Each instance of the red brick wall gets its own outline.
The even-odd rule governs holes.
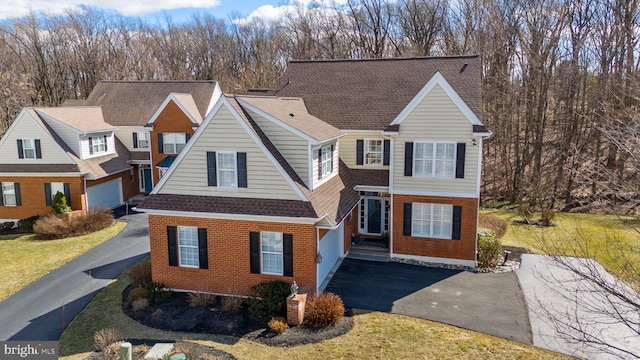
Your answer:
[[[0,178],[0,182],[16,182],[20,183],[20,190],[22,206],[0,206],[0,219],[20,219],[36,215],[43,215],[51,213],[51,207],[46,205],[45,192],[44,184],[54,182],[69,183],[72,210],[85,210],[85,199],[83,177],[30,177],[6,176]]]
[[[194,132],[192,128],[192,123],[189,119],[173,101],[171,101],[160,114],[153,124],[153,130],[150,134],[152,173],[154,187],[159,181],[159,172],[155,165],[171,154],[160,154],[158,150],[158,134],[163,133],[186,133],[193,136]]]
[[[300,287],[299,292],[314,293],[316,288],[316,230],[314,225],[274,223],[234,220],[207,219],[150,215],[149,220],[152,272],[154,281],[163,283],[170,288],[242,295],[249,295],[249,287],[262,281],[275,279],[291,282],[295,280]],[[256,274],[250,274],[250,250],[249,233],[261,231],[277,231],[293,235],[294,262],[293,277]],[[168,266],[168,257],[167,226],[194,226],[207,229],[208,239],[209,269],[197,269]]]
[[[476,240],[478,209],[478,198],[461,198],[420,196],[412,195],[392,195],[393,207],[393,252],[396,254],[402,254],[468,260],[476,260]],[[416,202],[442,204],[449,204],[462,207],[462,217],[461,240],[454,240],[428,238],[405,236],[403,234],[403,221],[404,203],[411,203]]]

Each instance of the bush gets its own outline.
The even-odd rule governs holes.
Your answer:
[[[62,193],[61,192],[57,192],[54,196],[52,202],[52,212],[57,215],[65,213],[69,211],[69,209],[66,196]]]
[[[97,331],[94,335],[94,344],[95,348],[105,353],[109,353],[114,349],[110,346],[122,339],[120,333],[117,329],[113,328],[107,328]]]
[[[548,226],[552,225],[555,217],[556,213],[555,211],[549,208],[544,208],[542,209],[541,210],[541,217],[540,221],[541,225]]]
[[[242,298],[238,297],[231,296],[227,296],[222,298],[221,302],[222,308],[225,311],[233,311],[237,310],[242,306],[243,300]]]
[[[130,281],[134,284],[143,287],[152,281],[152,276],[151,263],[148,261],[144,261],[133,266],[130,271],[129,274]]]
[[[88,211],[88,213],[66,219],[62,217],[52,214],[41,217],[33,224],[33,231],[37,234],[39,239],[58,239],[79,236],[98,231],[108,227],[113,224],[114,220],[111,210],[105,209]]]
[[[141,311],[147,309],[149,303],[148,299],[144,298],[140,298],[135,300],[132,302],[132,310],[135,312]]]
[[[55,215],[51,214],[42,217],[34,223],[33,228],[34,233],[38,234],[38,239],[57,239],[67,237],[66,235],[69,233],[69,227],[67,223],[61,218]]]
[[[141,287],[138,287],[131,289],[128,294],[127,299],[130,303],[132,303],[137,300],[143,298],[147,298],[148,294],[146,289]]]
[[[216,296],[212,294],[204,292],[192,292],[187,295],[187,301],[191,307],[205,306],[213,304],[216,300]]]
[[[490,231],[480,231],[478,234],[478,268],[493,268],[498,266],[502,260],[502,249],[500,241],[496,236],[494,232],[489,230]]]
[[[498,238],[502,238],[505,234],[507,230],[508,226],[506,221],[497,217],[491,215],[487,215],[479,214],[479,227],[491,230],[495,233]]]
[[[10,222],[6,222],[0,223],[0,232],[4,232],[12,230],[14,226],[14,222],[12,221],[8,221]]]
[[[286,299],[290,294],[290,284],[286,282],[278,280],[271,281],[265,281],[251,287],[252,297],[247,300],[250,313],[259,317],[284,316],[286,315]]]
[[[288,325],[286,321],[283,317],[273,317],[267,324],[269,329],[274,332],[280,334],[284,332],[288,329]]]
[[[33,228],[34,224],[40,217],[40,215],[35,215],[30,217],[19,220],[17,225],[21,231],[28,232],[30,233],[33,232]]]
[[[148,299],[156,303],[160,303],[165,302],[171,299],[172,293],[166,289],[165,285],[161,283],[153,282],[149,282],[145,287],[147,291],[148,295]]]
[[[534,208],[527,204],[521,204],[516,210],[519,216],[521,216],[523,219],[527,224],[531,224],[531,219],[534,213]]]
[[[304,322],[307,325],[313,327],[323,327],[332,326],[338,323],[344,316],[345,308],[342,300],[338,295],[331,293],[322,293],[309,299],[306,304]]]

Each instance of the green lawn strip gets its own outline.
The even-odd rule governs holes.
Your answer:
[[[117,328],[124,338],[134,339],[177,340],[190,340],[225,351],[240,359],[278,359],[282,358],[299,359],[396,359],[402,358],[459,359],[567,359],[568,357],[530,346],[434,322],[403,316],[377,312],[362,312],[354,316],[355,328],[345,335],[320,343],[298,346],[291,348],[270,347],[247,340],[212,335],[170,332],[149,328],[127,317],[121,310],[122,292],[129,283],[127,271],[100,292],[88,306],[69,325],[60,339],[60,354],[64,360],[84,359],[93,348],[93,334],[98,330],[105,328]]]
[[[66,263],[116,235],[123,229],[126,223],[117,221],[115,224],[103,230],[83,236],[56,240],[36,240],[34,234],[10,235],[3,235],[0,239],[0,275],[2,282],[0,289],[0,301],[7,298],[27,285],[53,270],[58,268]]]
[[[630,217],[618,217],[614,215],[590,214],[558,213],[554,221],[558,225],[551,227],[542,227],[533,225],[519,224],[513,222],[522,220],[515,211],[486,209],[480,213],[498,217],[507,221],[508,229],[502,240],[502,245],[524,247],[535,253],[544,254],[561,254],[583,256],[595,259],[610,272],[626,281],[634,281],[627,276],[632,274],[620,267],[621,264],[627,262],[638,264],[640,260],[640,235],[634,228],[638,228],[638,220]],[[629,261],[621,261],[625,256]]]

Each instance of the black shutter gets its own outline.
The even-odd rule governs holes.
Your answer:
[[[185,133],[185,144],[188,142],[191,136],[189,133]]]
[[[216,153],[214,152],[207,152],[207,166],[208,182],[208,186],[217,186],[216,162]]]
[[[322,179],[322,149],[321,147],[318,151],[318,179]]]
[[[88,139],[89,147],[89,151],[90,155],[93,154],[92,139],[92,137],[89,137]]]
[[[453,210],[452,231],[452,239],[456,240],[460,240],[461,238],[461,226],[462,222],[461,219],[462,211],[462,207],[460,206],[453,206]]]
[[[133,135],[133,148],[138,148],[138,136],[137,132],[134,132]]]
[[[331,145],[331,173],[333,172],[334,168],[334,145]]]
[[[384,140],[383,145],[383,165],[389,165],[390,163],[390,140]]]
[[[52,206],[52,202],[51,185],[50,183],[46,183],[44,184],[45,190],[45,196],[46,206]]]
[[[357,140],[356,145],[356,165],[363,165],[364,163],[364,140]]]
[[[1,183],[0,184],[0,206],[4,206],[3,199],[3,195]]]
[[[103,136],[104,146],[105,152],[108,151],[107,138],[107,136],[105,135]]]
[[[293,234],[283,234],[283,276],[293,276]]]
[[[198,237],[199,259],[199,269],[208,269],[208,254],[207,233],[207,229],[199,228],[198,231]]]
[[[64,193],[65,196],[67,201],[67,204],[70,208],[71,206],[71,201],[69,184],[68,183],[64,183],[63,185]]]
[[[24,158],[23,145],[22,139],[17,139],[18,156],[20,160]]]
[[[457,178],[464,178],[465,156],[466,144],[464,143],[457,143],[456,165],[455,176]]]
[[[412,176],[413,158],[413,142],[406,142],[405,144],[405,148],[404,169],[404,176]]]
[[[248,188],[247,187],[247,167],[246,152],[238,152],[237,155],[237,175],[238,187]]]
[[[167,226],[168,253],[169,266],[178,266],[178,258],[177,237],[177,226]]]
[[[16,202],[16,206],[20,206],[22,205],[21,201],[20,184],[18,183],[14,183],[14,187]],[[2,195],[0,192],[0,204],[1,206],[1,201]]]
[[[163,135],[164,134],[160,133],[158,135],[158,150],[160,154],[162,154],[164,153],[163,146]]]
[[[39,159],[43,158],[42,157],[41,148],[41,141],[38,139],[37,139],[33,142],[35,142],[36,158]]]
[[[405,203],[404,205],[403,222],[403,235],[406,236],[411,236],[412,231],[411,226],[412,228],[412,203]]]
[[[256,274],[261,273],[260,264],[260,232],[250,232],[250,272]]]

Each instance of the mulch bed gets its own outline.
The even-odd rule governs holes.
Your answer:
[[[291,327],[282,334],[277,334],[267,329],[266,325],[269,319],[256,317],[249,313],[245,303],[238,310],[230,311],[221,310],[220,297],[213,305],[191,307],[188,302],[186,293],[173,292],[170,301],[156,304],[151,303],[147,309],[135,312],[131,308],[126,296],[134,285],[130,285],[123,293],[122,304],[123,312],[133,319],[149,327],[165,330],[173,331],[224,335],[247,339],[271,346],[289,347],[299,345],[319,342],[345,334],[353,327],[353,320],[350,316],[346,316],[335,326],[317,329],[303,325]]]
[[[188,359],[215,360],[235,360],[236,358],[232,355],[223,351],[199,344],[186,341],[179,341],[174,343],[174,352],[184,353]],[[133,349],[132,360],[143,360],[146,354],[155,343],[169,343],[168,341],[148,340],[126,340],[133,345]],[[85,359],[88,360],[112,360],[116,358],[116,354],[108,354],[101,352],[94,352]]]

